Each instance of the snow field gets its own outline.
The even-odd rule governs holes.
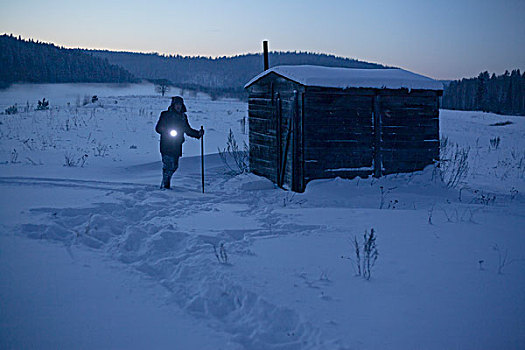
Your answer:
[[[233,130],[239,143],[246,139],[239,122],[246,114],[246,104],[236,101],[212,101],[202,94],[186,97],[190,124],[197,129],[202,123],[206,130],[206,194],[200,193],[200,144],[188,137],[171,192],[158,190],[160,171],[158,137],[153,128],[159,114],[169,103],[169,98],[109,91],[94,105],[74,107],[66,99],[49,111],[27,111],[14,116],[0,115],[0,173],[2,234],[58,243],[70,251],[103,257],[123,271],[131,271],[167,291],[158,301],[172,305],[204,328],[221,335],[216,348],[263,349],[368,349],[519,348],[525,346],[525,299],[522,292],[525,285],[524,187],[525,127],[523,118],[472,112],[441,111],[441,136],[463,148],[468,148],[468,170],[456,188],[447,188],[433,166],[417,173],[396,175],[378,179],[320,180],[310,183],[303,195],[276,189],[270,181],[251,174],[230,176],[216,153],[217,147],[224,147],[229,129]],[[356,276],[352,240],[374,227],[380,255],[369,282]],[[0,94],[0,108],[26,98],[18,86],[17,95]],[[88,153],[84,166],[64,167],[66,151],[76,160]],[[215,256],[213,248],[223,243],[229,260],[222,264]],[[175,312],[172,327],[179,327],[181,317]],[[495,127],[490,124],[508,120],[513,124]],[[203,338],[202,348],[209,348],[210,340]],[[190,346],[188,338],[174,345]],[[490,142],[499,136],[498,148]],[[96,306],[98,300],[81,301]],[[58,335],[68,330],[56,329]],[[63,94],[56,92],[58,102]]]
[[[146,280],[132,271],[125,271],[115,263],[108,260],[102,253],[71,248],[65,250],[62,244],[49,244],[49,241],[29,240],[25,237],[1,235],[0,240],[0,302],[1,312],[0,343],[3,349],[121,349],[170,348],[182,344],[187,348],[211,349],[230,348],[229,341],[221,334],[203,326],[175,305],[159,300],[159,296],[166,297],[165,289],[153,281]]]

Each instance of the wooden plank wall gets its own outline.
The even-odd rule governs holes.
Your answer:
[[[248,105],[248,119],[249,127],[250,171],[258,175],[266,177],[276,183],[277,179],[278,149],[276,139],[276,134],[277,130],[275,116],[275,108],[270,85],[260,85],[258,84],[251,87]]]
[[[282,181],[283,187],[291,189],[294,185],[294,154],[293,121],[295,106],[294,91],[302,91],[301,86],[274,74],[264,78],[250,87],[250,91],[248,111],[249,127],[250,159],[250,171],[268,178],[278,184],[278,178],[281,171],[281,165],[286,148],[287,138],[289,138],[284,172]]]
[[[304,110],[304,164],[305,182],[313,179],[339,176],[346,177],[352,177],[370,174],[373,166],[373,147],[374,143],[373,124],[373,95],[368,91],[355,91],[351,93],[339,91],[331,91],[324,89],[308,89],[305,95]]]
[[[389,174],[401,172],[409,172],[422,169],[427,165],[432,164],[439,156],[439,96],[437,92],[431,91],[381,90],[379,101],[381,112],[381,147],[383,174]]]

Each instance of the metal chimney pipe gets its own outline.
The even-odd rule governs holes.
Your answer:
[[[268,50],[268,41],[264,40],[266,41],[263,41],[263,47],[264,65],[264,71],[268,70],[269,68]]]

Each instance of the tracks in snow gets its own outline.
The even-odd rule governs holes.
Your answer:
[[[84,189],[105,190],[109,190],[127,192],[131,192],[140,188],[145,189],[154,189],[154,186],[148,185],[144,185],[133,183],[111,182],[107,181],[87,180],[64,179],[56,178],[23,177],[0,177],[0,185],[17,185],[32,186],[55,187],[62,187]]]
[[[21,233],[30,237],[63,242],[68,247],[79,245],[102,251],[125,265],[130,266],[154,279],[170,291],[170,300],[193,315],[202,319],[213,327],[231,335],[233,341],[247,349],[287,349],[330,348],[323,341],[321,333],[310,324],[303,321],[293,309],[275,304],[251,291],[240,281],[235,280],[230,270],[236,266],[218,263],[213,252],[213,243],[225,242],[230,257],[238,255],[252,254],[250,247],[254,239],[314,230],[319,227],[282,224],[269,205],[273,200],[264,198],[264,192],[248,192],[225,190],[227,183],[216,178],[211,187],[213,193],[203,195],[195,191],[183,190],[175,186],[179,191],[159,191],[156,186],[128,183],[48,178],[25,178],[1,177],[0,184],[5,185],[89,189],[119,193],[117,200],[110,203],[95,203],[89,208],[49,208],[33,209],[31,214],[39,216],[38,224],[25,224],[17,227]],[[218,222],[205,225],[200,221],[213,218]],[[219,220],[224,216],[225,223]]]

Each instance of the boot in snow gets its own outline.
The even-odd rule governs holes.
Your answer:
[[[170,188],[170,183],[171,177],[165,176],[162,181],[161,186],[161,190],[162,188],[166,189],[170,189],[171,187]]]

